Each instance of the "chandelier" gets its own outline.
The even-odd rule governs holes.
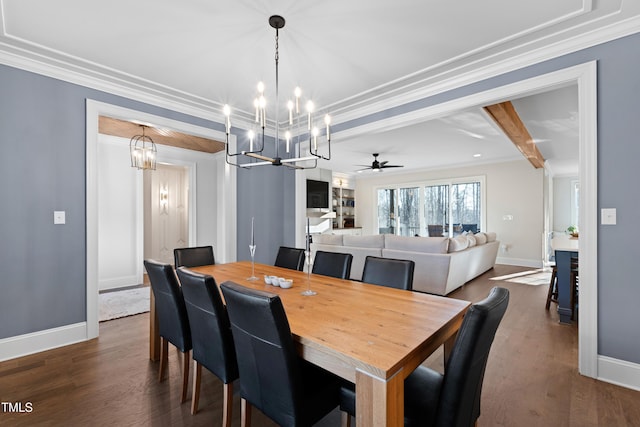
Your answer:
[[[145,135],[145,130],[146,126],[142,125],[142,135],[136,135],[131,138],[130,143],[130,148],[131,166],[143,170],[147,169],[154,170],[156,169],[156,156],[157,152],[156,145],[150,137]]]
[[[287,101],[286,106],[288,117],[283,123],[280,122],[279,111],[281,107],[279,102],[279,30],[285,26],[285,19],[278,15],[274,15],[269,18],[269,25],[276,30],[275,43],[275,115],[274,128],[270,129],[267,120],[267,101],[265,97],[265,86],[263,82],[259,82],[257,88],[257,95],[253,103],[255,110],[255,118],[252,128],[248,132],[248,150],[239,151],[234,153],[230,152],[229,138],[231,127],[231,109],[228,105],[224,105],[223,110],[225,117],[226,139],[226,160],[228,164],[238,167],[247,168],[264,165],[285,166],[296,169],[308,169],[317,167],[317,159],[330,160],[331,156],[330,142],[331,138],[330,131],[331,118],[327,113],[323,119],[324,135],[319,129],[314,105],[311,100],[306,101],[305,111],[301,112],[301,89],[297,86],[293,92],[293,97]],[[275,135],[275,157],[269,157],[263,154],[265,138],[265,132]],[[308,137],[308,154],[303,156],[302,143]],[[280,137],[284,135],[285,153],[280,155]],[[233,159],[238,156],[247,157],[251,160],[243,164]],[[318,149],[324,145],[322,140],[326,140],[326,149]]]

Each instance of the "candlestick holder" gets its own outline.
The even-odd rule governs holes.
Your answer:
[[[255,276],[255,267],[254,269],[255,262],[254,262],[256,246],[254,243],[253,245],[249,245],[250,252],[251,258],[252,272],[251,277],[247,278],[246,280],[250,281],[254,281],[259,279]]]
[[[310,296],[315,295],[318,293],[310,289],[311,279],[310,280],[311,273],[312,261],[311,257],[311,253],[308,249],[306,252],[305,250],[305,262],[307,266],[307,289],[304,291],[300,293],[305,296]]]

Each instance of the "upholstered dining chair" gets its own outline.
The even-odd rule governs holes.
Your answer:
[[[176,269],[182,266],[187,267],[194,267],[215,264],[214,252],[212,246],[201,246],[195,247],[174,248],[174,255],[175,267]]]
[[[193,348],[192,355],[194,366],[191,413],[196,414],[199,402],[202,370],[203,366],[220,379],[223,383],[223,426],[231,426],[233,390],[233,383],[238,377],[238,370],[234,345],[228,316],[215,280],[212,276],[200,274],[189,270],[184,267],[180,267],[177,272],[181,284],[190,325]]]
[[[187,396],[190,358],[192,343],[190,327],[182,290],[178,282],[173,266],[152,260],[145,260],[144,264],[148,275],[155,300],[155,304],[161,343],[161,349],[158,380],[163,382],[168,360],[168,343],[173,344],[183,355],[183,378],[181,403],[185,401]]]
[[[339,378],[301,359],[297,354],[286,314],[279,296],[263,291],[250,289],[231,282],[225,282],[220,286],[227,305],[236,351],[240,377],[241,413],[241,423],[243,427],[250,425],[252,405],[256,407],[280,426],[311,426],[338,406]]]
[[[483,301],[471,305],[466,313],[446,365],[444,375],[421,365],[404,380],[404,400],[405,426],[440,427],[473,427],[480,414],[481,392],[484,375],[490,349],[498,327],[506,311],[509,299],[509,291],[504,288],[494,287]],[[355,415],[355,389],[353,384],[341,387],[340,404],[341,410],[352,416]],[[351,417],[343,415],[343,425],[350,425]]]
[[[277,255],[274,265],[280,267],[282,267],[300,271],[302,271],[304,267],[305,257],[304,249],[295,248],[280,246]]]
[[[329,276],[342,279],[347,279],[350,277],[351,267],[353,257],[352,254],[344,253],[321,251],[316,251],[313,263],[312,273]]]
[[[407,290],[412,290],[415,262],[411,260],[404,260],[371,256],[367,256],[365,259],[362,278],[362,282],[389,287]]]

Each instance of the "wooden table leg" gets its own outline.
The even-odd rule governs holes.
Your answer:
[[[400,372],[388,380],[371,376],[370,374],[360,371],[356,371],[356,425],[361,426],[387,426],[391,427],[404,425],[404,379]]]
[[[155,309],[155,300],[153,292],[151,290],[150,295],[150,336],[149,334],[150,342],[150,360],[155,361],[159,360],[160,354],[160,340],[159,333],[158,320],[157,315]]]

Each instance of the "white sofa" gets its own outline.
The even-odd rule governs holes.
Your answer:
[[[413,290],[440,295],[446,295],[494,266],[499,246],[495,233],[477,233],[458,236],[453,238],[441,237],[410,237],[390,235],[373,235],[361,236],[324,234],[314,235],[311,249],[313,258],[317,250],[334,252],[351,253],[353,257],[350,279],[361,280],[365,259],[368,255],[382,257],[413,260],[415,264]]]

